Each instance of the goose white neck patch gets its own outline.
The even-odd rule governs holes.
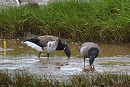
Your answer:
[[[66,48],[67,47],[63,48],[66,49]]]

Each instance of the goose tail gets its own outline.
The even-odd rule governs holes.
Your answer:
[[[43,48],[34,43],[29,41],[23,41],[20,43],[25,44],[26,44],[26,45],[31,47],[35,49],[40,52],[44,50],[41,49]]]

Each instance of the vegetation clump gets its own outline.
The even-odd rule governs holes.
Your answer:
[[[74,40],[86,41],[111,42],[109,43],[122,42],[128,42],[130,39],[130,4],[129,0],[75,0],[65,1],[67,0],[58,1],[37,7],[27,6],[13,7],[9,7],[1,9],[0,10],[0,34],[1,38],[6,36],[7,37],[15,38],[18,37],[22,37],[27,33],[25,32],[29,32],[36,35],[46,35],[48,34],[57,36],[62,38],[66,38]]]
[[[70,78],[70,83],[61,82],[55,79],[49,79],[36,76],[25,73],[20,74],[18,73],[12,75],[7,73],[4,73],[0,72],[0,86],[3,87],[129,87],[130,81],[129,83],[130,79],[130,76],[127,74],[116,74],[118,73],[114,74],[108,73],[98,74],[100,73],[96,74],[85,74],[87,75],[80,74],[82,75],[77,75],[69,76]]]

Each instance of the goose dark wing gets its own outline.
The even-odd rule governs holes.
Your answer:
[[[59,41],[59,40],[60,39],[54,36],[48,35],[44,35],[46,36],[41,36],[36,39],[38,39],[40,44],[44,47],[48,45],[46,44],[51,41],[54,41],[57,46]]]

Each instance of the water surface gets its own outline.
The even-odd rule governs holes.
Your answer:
[[[128,72],[130,75],[130,43],[123,44],[117,45],[111,44],[98,44],[100,47],[100,51],[101,49],[98,59],[97,57],[94,63],[95,67],[95,69],[93,70],[89,70],[88,64],[88,60],[86,57],[86,69],[84,70],[83,58],[82,57],[79,51],[79,48],[82,43],[69,42],[67,43],[65,42],[69,47],[71,51],[72,54],[70,60],[67,60],[67,58],[63,51],[59,51],[51,52],[50,54],[50,58],[51,59],[47,60],[46,53],[43,52],[41,56],[41,60],[40,62],[37,56],[38,56],[38,52],[34,49],[31,48],[26,45],[21,43],[22,41],[22,39],[18,39],[14,40],[15,39],[9,40],[5,40],[7,43],[6,55],[5,55],[3,47],[4,43],[4,40],[1,39],[0,42],[0,71],[6,71],[13,72],[18,70],[19,71],[27,71],[28,73],[40,75],[53,75],[53,76],[58,78],[59,79],[66,79],[68,78],[67,75],[71,75],[84,73],[88,72],[93,73],[99,72],[101,73],[105,71],[106,72]],[[106,64],[108,65],[103,65]],[[113,64],[114,62],[114,66]]]

